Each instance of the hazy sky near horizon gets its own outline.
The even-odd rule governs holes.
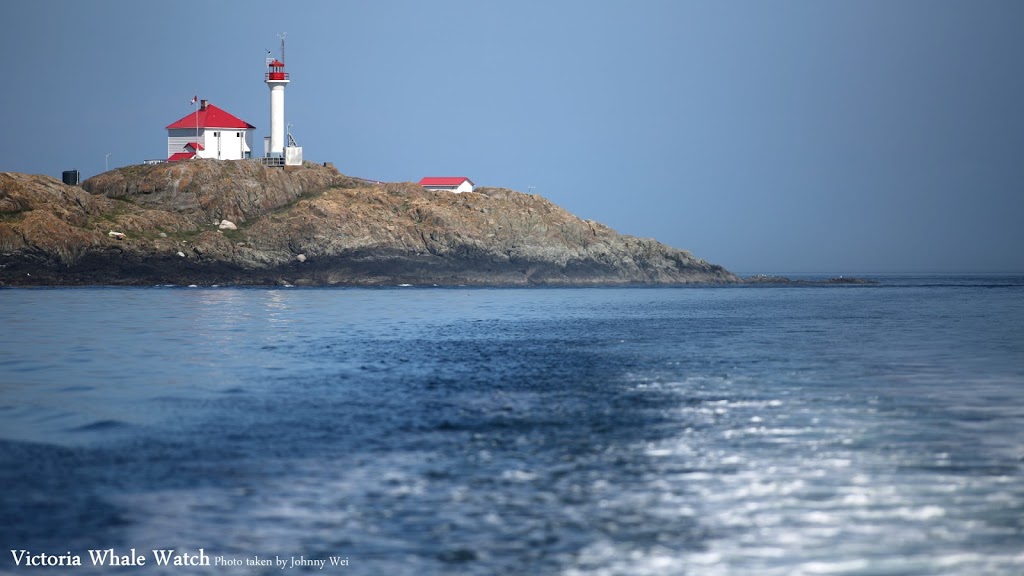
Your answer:
[[[654,238],[741,273],[1024,272],[1024,1],[870,1],[691,2],[686,0],[481,2],[468,0],[178,3],[92,0],[87,2],[39,1],[4,3],[5,125],[0,170],[60,176],[61,170],[80,169],[84,178],[103,171],[107,153],[111,168],[166,156],[166,125],[189,113],[195,94],[257,126],[257,153],[269,128],[269,91],[263,82],[265,50],[278,51],[278,33],[287,31],[287,67],[292,79],[286,93],[286,118],[308,161],[332,161],[344,174],[390,181],[415,181],[426,175],[466,175],[479,184],[536,192],[583,218],[598,220],[624,233]]]

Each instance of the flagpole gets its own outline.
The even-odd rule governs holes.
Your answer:
[[[195,157],[198,157],[199,135],[198,107],[197,101],[197,96],[194,96],[192,103],[194,108],[194,112],[196,125],[196,137],[195,141],[196,145],[196,150]]]

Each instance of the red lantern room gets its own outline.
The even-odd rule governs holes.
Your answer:
[[[268,63],[269,70],[265,76],[265,80],[271,81],[278,80],[289,80],[289,75],[285,71],[285,64],[277,59],[274,59]]]

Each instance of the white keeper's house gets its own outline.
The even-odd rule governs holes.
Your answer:
[[[457,177],[425,177],[420,180],[419,185],[428,190],[433,190],[450,191],[456,193],[469,192],[473,192],[474,188],[474,184],[469,178],[462,176]]]
[[[201,100],[200,106],[193,112],[166,127],[168,133],[167,142],[167,161],[174,161],[198,158],[208,158],[228,160],[237,160],[251,157],[255,127],[222,109],[211,104],[206,100]]]

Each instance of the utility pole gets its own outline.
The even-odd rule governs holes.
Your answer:
[[[111,155],[111,153],[107,153],[105,156],[105,171],[109,171],[109,158]]]

